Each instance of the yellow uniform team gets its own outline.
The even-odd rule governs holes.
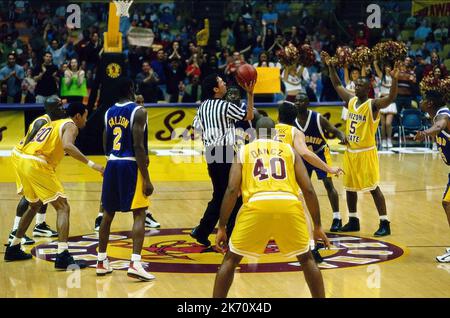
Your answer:
[[[299,189],[293,167],[295,160],[294,151],[290,145],[271,140],[256,140],[242,148],[239,159],[242,164],[242,182],[241,186],[243,205],[237,217],[236,225],[230,240],[230,250],[239,255],[256,257],[263,254],[269,240],[274,238],[281,253],[287,256],[294,256],[307,252],[309,248],[309,232],[303,207],[298,198]]]
[[[353,97],[348,104],[348,116],[346,128],[346,134],[348,142],[347,149],[344,155],[343,168],[345,172],[343,179],[344,188],[349,191],[369,191],[374,189],[378,186],[379,180],[379,162],[375,137],[380,118],[378,114],[376,119],[373,117],[372,106],[372,99],[369,99],[357,106],[358,97]]]

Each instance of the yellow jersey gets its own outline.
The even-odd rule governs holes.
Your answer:
[[[242,163],[242,172],[241,191],[244,204],[255,194],[265,192],[282,192],[292,194],[297,197],[299,191],[299,187],[297,183],[294,169],[295,157],[293,148],[288,144],[272,140],[264,139],[258,139],[253,142],[244,146],[239,153],[240,162]]]
[[[53,121],[43,126],[29,143],[23,147],[22,151],[24,155],[35,156],[45,160],[47,163],[55,169],[65,155],[61,138],[63,126],[68,123],[73,123],[72,119],[62,119],[60,120]]]
[[[22,152],[23,147],[25,142],[32,130],[35,123],[40,120],[44,120],[47,124],[51,122],[50,116],[46,114],[36,118],[29,126],[26,134],[21,140],[14,148],[17,152]]]
[[[286,143],[293,147],[294,139],[294,133],[295,127],[290,125],[280,123],[275,125],[276,135],[274,139],[275,140],[281,142]]]
[[[348,118],[346,122],[346,134],[348,142],[348,147],[351,149],[362,149],[371,148],[376,146],[376,133],[380,118],[378,112],[377,118],[373,118],[372,105],[372,99],[369,99],[358,106],[356,106],[358,99],[357,97],[353,97],[348,104]]]

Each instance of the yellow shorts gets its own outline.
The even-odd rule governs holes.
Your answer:
[[[14,151],[11,154],[11,162],[13,166],[15,174],[15,180],[16,184],[17,194],[22,195],[23,193],[23,187],[19,176],[17,172],[17,161],[20,157],[19,158]]]
[[[272,199],[268,196],[253,196],[249,201],[242,206],[237,216],[236,223],[231,236],[229,244],[230,251],[241,256],[254,257],[259,257],[263,255],[268,243],[271,239],[275,240],[281,254],[288,257],[304,254],[310,250],[308,226],[301,202],[295,196],[285,199]]]
[[[22,191],[21,192],[27,201],[32,202],[42,201],[45,204],[52,202],[61,197],[66,198],[62,184],[57,178],[54,169],[43,160],[34,156],[36,159],[24,158],[25,155],[15,155],[12,159],[14,168],[15,168],[17,179],[16,184],[21,186]]]
[[[450,190],[449,192],[450,188],[450,174],[449,172],[448,179],[449,180],[445,191],[443,197],[443,201],[446,202],[450,202]]]
[[[379,160],[377,150],[375,147],[372,149],[359,152],[353,152],[348,149],[344,152],[343,169],[345,173],[343,177],[343,185],[345,190],[350,191],[369,191],[373,190],[378,186],[379,180]]]

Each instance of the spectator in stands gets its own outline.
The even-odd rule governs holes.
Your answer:
[[[185,80],[185,72],[180,60],[176,59],[172,59],[169,63],[169,67],[167,73],[167,92],[169,96],[169,103],[175,103],[179,102],[180,82],[181,83]]]
[[[34,79],[37,83],[35,91],[36,95],[36,103],[44,103],[47,98],[51,96],[57,97],[58,91],[58,87],[59,79],[57,75],[58,73],[58,67],[53,64],[53,60],[51,52],[46,52],[44,55],[42,64],[38,65],[34,68],[33,73]]]
[[[182,102],[185,103],[195,103],[200,102],[202,90],[201,89],[200,81],[199,77],[194,75],[194,76],[190,77],[190,81],[189,84],[182,88],[183,90],[183,95]]]
[[[66,97],[68,102],[82,102],[83,98],[87,96],[87,85],[85,75],[85,71],[79,68],[77,59],[76,58],[70,60],[68,67],[64,72],[63,79],[61,85],[61,96]]]
[[[425,47],[425,49],[429,51],[430,52],[437,51],[441,51],[442,47],[440,43],[435,38],[433,33],[429,33],[431,34],[426,38]]]
[[[7,84],[7,103],[17,103],[20,101],[21,91],[21,85],[23,78],[24,80],[25,75],[24,71],[22,67],[16,64],[16,55],[13,53],[9,53],[7,57],[7,65],[3,67],[0,71],[0,80],[1,84]]]
[[[215,55],[211,55],[207,60],[207,62],[201,64],[200,69],[201,67],[201,78],[203,78],[208,75],[214,73],[220,73],[220,71],[218,65],[218,60],[216,56]]]
[[[61,67],[61,66],[66,59],[66,44],[60,47],[59,46],[58,40],[54,39],[50,42],[52,43],[47,47],[46,51],[51,53],[53,57],[53,62],[57,67]]]
[[[425,60],[420,52],[418,52],[415,57],[416,58],[415,65],[415,69],[414,69],[416,77],[417,82],[420,83],[424,75],[424,73],[426,65],[427,65]]]
[[[199,63],[198,54],[193,54],[191,58],[190,59],[189,58],[188,65],[185,72],[187,77],[193,76],[197,76],[200,77],[202,73],[201,70]]]
[[[136,82],[138,90],[138,93],[142,95],[144,99],[145,103],[156,103],[160,96],[160,91],[158,87],[159,78],[155,71],[151,67],[148,61],[144,61],[142,64],[142,72],[138,73],[136,78]]]
[[[428,21],[425,19],[423,19],[420,25],[416,30],[414,34],[416,40],[425,40],[432,31],[430,27],[428,27]]]
[[[266,28],[265,21],[263,21],[263,47],[265,51],[270,51],[274,48],[275,42],[276,37],[274,31],[270,28]]]
[[[244,64],[245,62],[241,59],[241,55],[238,51],[234,51],[232,56],[232,60],[228,63],[225,69],[225,73],[227,81],[227,83],[231,82],[236,85],[235,80],[235,73],[240,65]]]
[[[5,83],[1,84],[0,85],[0,103],[4,104],[8,103],[8,101],[7,84]]]
[[[269,61],[267,52],[264,51],[260,53],[258,60],[258,62],[253,64],[254,67],[276,67],[275,64],[275,63]],[[280,67],[281,69],[281,64]]]
[[[447,76],[448,74],[448,72],[446,66],[442,63],[440,61],[439,55],[435,52],[437,51],[433,51],[431,54],[431,63],[425,66],[424,75],[425,76],[431,73],[436,67],[440,69],[441,73],[443,76]]]
[[[35,103],[36,101],[35,92],[36,82],[33,78],[32,74],[32,70],[30,67],[26,72],[26,76],[22,82],[21,87],[21,97],[20,102],[21,104],[28,103]]]
[[[183,55],[180,46],[180,42],[176,41],[175,40],[172,44],[172,46],[168,53],[168,59],[175,59],[184,60],[184,53]]]
[[[412,108],[412,102],[414,98],[414,93],[416,88],[415,86],[417,82],[415,74],[413,70],[413,64],[412,59],[408,57],[402,65],[401,64],[398,80],[398,93],[396,103],[398,114],[405,108]]]
[[[262,20],[264,25],[264,22],[267,26],[269,28],[273,29],[274,33],[275,32],[277,31],[278,13],[274,12],[273,2],[268,2],[267,5],[267,12],[262,15]]]
[[[102,50],[102,44],[100,40],[98,32],[93,32],[91,35],[89,43],[86,46],[86,52],[85,50],[86,58],[86,65],[87,69],[85,70],[89,70],[93,71],[99,63],[100,61],[100,53]]]
[[[159,49],[157,52],[156,60],[151,61],[151,68],[155,71],[158,76],[159,80],[158,87],[160,88],[164,95],[164,99],[166,99],[167,91],[167,79],[166,75],[167,71],[167,65],[165,60],[164,51],[163,49]]]
[[[447,40],[448,38],[448,29],[444,21],[442,21],[439,26],[433,33],[436,40],[437,41],[443,42]]]

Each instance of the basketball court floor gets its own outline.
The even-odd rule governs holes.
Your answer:
[[[36,256],[32,260],[7,263],[3,261],[4,245],[0,249],[0,297],[125,297],[168,298],[211,297],[216,270],[223,256],[199,245],[187,235],[200,219],[211,196],[211,187],[204,162],[182,163],[191,157],[152,156],[150,165],[151,177],[155,186],[151,209],[154,216],[161,224],[161,229],[147,230],[144,244],[143,259],[157,278],[153,283],[142,283],[127,277],[125,269],[131,254],[130,232],[132,221],[131,214],[118,214],[112,225],[111,242],[107,251],[116,269],[111,276],[97,277],[93,267],[77,272],[57,272],[53,267],[56,245],[51,239],[37,239],[36,245],[25,248]],[[448,180],[448,168],[442,163],[438,153],[430,154],[380,154],[381,186],[384,193],[391,222],[392,235],[377,239],[372,236],[378,226],[377,212],[370,194],[360,194],[358,204],[361,221],[361,232],[330,235],[333,245],[332,250],[320,251],[325,261],[321,265],[327,297],[428,297],[433,298],[450,297],[450,264],[440,264],[434,259],[450,246],[450,231],[441,204],[442,195]],[[101,177],[87,167],[67,157],[58,168],[58,173],[65,186],[71,207],[70,250],[78,258],[95,265],[97,241],[93,226],[98,209],[101,192]],[[311,297],[296,259],[284,259],[278,256],[276,244],[269,241],[264,258],[257,260],[245,259],[237,271],[229,297]],[[11,228],[19,196],[15,192],[14,176],[9,157],[0,157],[0,239],[5,243]],[[324,186],[312,177],[321,207],[322,223],[326,230],[330,228],[332,214]],[[347,222],[347,208],[341,179],[335,178],[334,183],[340,195],[340,208]],[[47,223],[55,228],[56,212],[49,206]],[[342,165],[342,154],[334,154],[335,165]],[[103,163],[104,157],[90,157]],[[31,228],[27,234],[31,236]]]

